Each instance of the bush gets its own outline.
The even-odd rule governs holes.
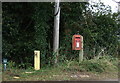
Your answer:
[[[84,69],[83,68],[85,69],[83,70],[89,71],[98,72],[102,72],[106,69],[102,66],[104,65],[99,64],[98,62],[89,60],[90,61],[85,61],[81,63],[80,64],[80,68]]]
[[[15,67],[15,62],[11,61],[8,62],[8,67],[12,69]]]
[[[83,62],[79,63],[75,61],[69,61],[67,62],[68,66],[67,65],[67,70],[74,71],[83,71],[92,72],[96,72],[100,73],[104,72],[117,70],[117,65],[116,65],[118,61],[116,60],[118,59],[111,57],[110,59],[110,56],[104,56],[99,59],[84,60]]]

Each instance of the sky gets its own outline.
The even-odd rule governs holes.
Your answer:
[[[112,12],[117,12],[118,10],[118,3],[114,2],[114,0],[100,0],[102,2],[106,5],[107,5],[111,6]],[[91,3],[91,1],[94,2],[99,2],[99,0],[94,0],[90,0]],[[115,0],[115,1],[119,2],[120,0]]]

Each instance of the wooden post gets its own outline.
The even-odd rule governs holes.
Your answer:
[[[34,53],[34,68],[35,70],[39,70],[40,68],[40,51],[35,50]]]
[[[81,45],[82,48],[79,52],[79,64],[82,60],[83,62],[83,36],[81,36],[81,41],[82,45],[81,43],[82,47]]]
[[[58,61],[58,57],[59,53],[58,50],[59,52],[59,23],[60,17],[60,13],[59,0],[55,0],[55,9],[54,22],[54,31],[53,35],[54,33],[53,38],[53,51],[55,55],[55,65],[57,65]]]

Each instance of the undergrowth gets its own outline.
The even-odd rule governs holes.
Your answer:
[[[88,72],[98,72],[99,73],[112,71],[110,72],[115,71],[119,70],[118,69],[118,59],[110,56],[101,56],[99,59],[95,58],[96,59],[85,60],[80,63],[74,60],[75,61],[66,61],[65,70],[69,71],[73,71]]]
[[[60,70],[71,71],[75,72],[73,71],[86,72],[96,72],[100,73],[104,72],[108,72],[111,71],[109,72],[118,71],[118,59],[112,56],[102,56],[100,57],[98,58],[100,59],[96,58],[88,60],[84,59],[80,64],[77,60],[67,60],[64,62],[59,63],[59,66],[55,67],[53,65],[51,66],[41,66],[41,67],[40,71],[45,70],[51,70],[55,69],[56,71],[56,69],[62,71]],[[9,68],[7,69],[14,69],[14,64],[16,63],[12,62],[9,62],[8,65]],[[29,68],[25,70],[30,70],[30,71],[35,69],[33,67],[29,67]]]

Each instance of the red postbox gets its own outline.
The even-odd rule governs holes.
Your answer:
[[[72,40],[72,50],[81,50],[82,48],[82,44],[81,35],[73,35]]]

